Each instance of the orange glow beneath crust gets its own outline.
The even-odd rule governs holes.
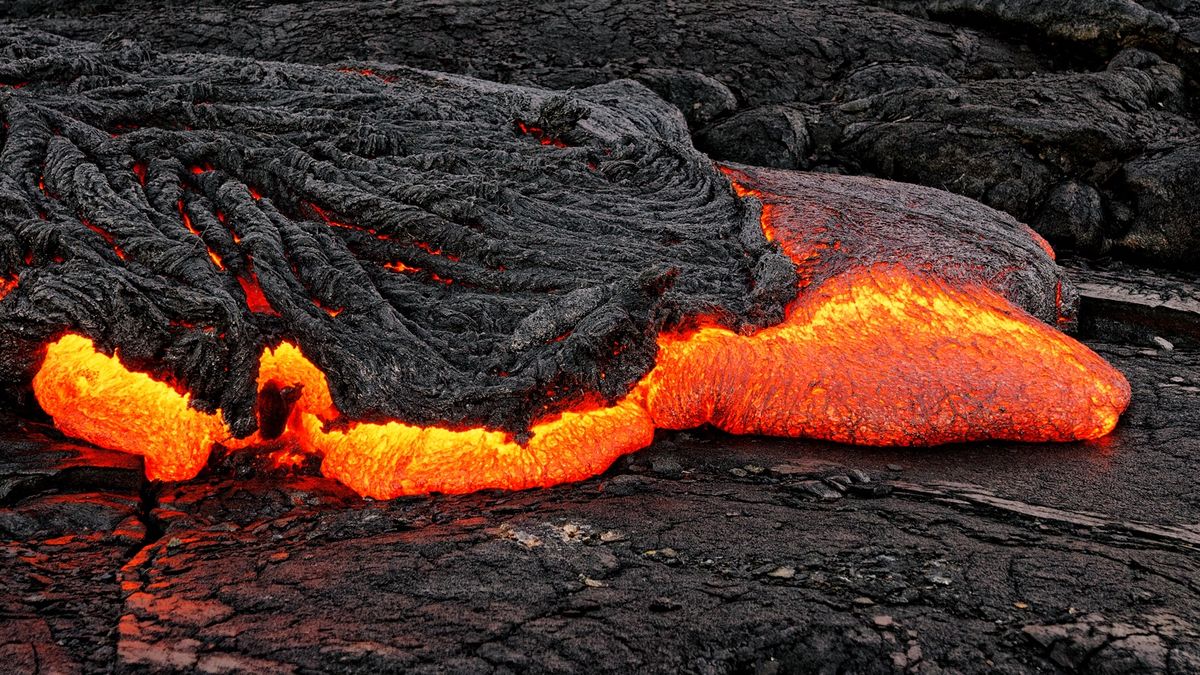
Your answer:
[[[568,147],[566,143],[560,139],[549,135],[543,128],[533,125],[528,125],[519,120],[514,123],[516,128],[521,134],[531,136],[537,139],[541,145],[549,146],[553,146],[557,148],[564,148]]]
[[[251,270],[235,277],[242,289],[246,298],[247,304],[251,312],[276,316],[280,316],[266,297],[256,276]]]
[[[833,279],[790,308],[786,322],[748,337],[717,327],[661,336],[657,367],[615,406],[565,412],[533,425],[533,440],[523,448],[504,433],[479,429],[456,430],[399,423],[352,423],[343,429],[326,429],[325,422],[338,418],[324,375],[290,343],[263,352],[258,385],[303,386],[284,435],[301,451],[323,456],[322,471],[366,496],[384,498],[435,491],[454,493],[493,487],[517,489],[585,479],[602,471],[617,457],[650,444],[655,427],[679,429],[710,423],[731,433],[817,438],[866,445],[925,445],[990,438],[1026,441],[1065,441],[1100,437],[1112,430],[1129,400],[1129,386],[1118,372],[1084,346],[1016,310],[992,291],[950,289],[892,266],[879,266]],[[33,385],[36,397],[64,433],[104,446],[144,455],[151,479],[188,479],[201,469],[214,442],[236,448],[254,446],[261,439],[232,440],[220,418],[188,408],[188,397],[146,375],[127,371],[116,358],[99,354],[88,339],[70,334],[51,345]],[[137,424],[128,424],[130,410],[139,411]]]
[[[104,240],[115,252],[119,259],[123,260],[127,260],[127,255],[123,249],[115,243],[115,239],[113,235],[102,228],[95,225],[86,219],[81,219],[81,223],[94,232],[101,236]]]
[[[385,268],[396,272],[408,274],[417,274],[426,271],[419,268],[410,266],[398,261],[383,264]],[[448,285],[453,284],[453,279],[443,277],[431,272],[427,272],[430,279],[436,282]]]
[[[260,389],[270,382],[303,387],[281,438],[299,452],[323,456],[322,471],[365,496],[380,498],[431,492],[462,493],[490,487],[518,489],[585,479],[606,469],[617,457],[650,444],[654,429],[637,389],[614,407],[562,413],[533,426],[534,440],[522,448],[505,433],[481,429],[453,430],[392,422],[387,424],[351,423],[344,429],[326,430],[326,422],[338,416],[325,377],[295,346],[285,343],[262,354],[258,382]],[[257,434],[243,440],[232,439],[219,414],[202,413],[189,407],[190,397],[149,376],[126,369],[116,356],[103,355],[86,337],[69,334],[47,347],[46,358],[32,385],[39,402],[63,433],[95,444],[145,456],[146,476],[156,480],[184,480],[195,476],[204,465],[213,446],[219,443],[236,450],[263,443]],[[299,463],[292,452],[273,456],[278,465]],[[138,422],[130,425],[128,411],[137,411]]]
[[[7,278],[0,278],[0,300],[2,300],[14,290],[18,284],[18,278],[14,276]]]
[[[996,293],[984,288],[954,289],[941,282],[916,276],[899,265],[879,265],[852,271],[824,283],[790,308],[785,322],[746,338],[723,328],[706,327],[685,336],[662,336],[656,368],[649,377],[648,407],[658,428],[682,429],[709,423],[731,433],[815,438],[865,445],[929,445],[972,440],[1062,441],[1097,438],[1112,431],[1131,394],[1123,376],[1085,346],[1016,309]]]
[[[432,492],[461,493],[487,488],[518,489],[580,480],[600,473],[618,457],[650,444],[655,428],[682,429],[710,423],[731,433],[805,437],[869,445],[927,445],[989,438],[1037,442],[1099,438],[1113,429],[1131,394],[1125,378],[1087,347],[1035,319],[983,286],[954,287],[895,265],[861,266],[805,291],[788,307],[786,321],[747,337],[714,325],[660,336],[657,366],[620,401],[609,407],[588,406],[537,420],[524,447],[502,431],[413,426],[402,422],[327,424],[339,418],[324,374],[293,345],[285,343],[261,354],[258,387],[300,388],[281,438],[287,449],[271,456],[279,466],[298,464],[299,453],[322,456],[322,471],[365,496],[381,498]],[[63,432],[98,445],[144,455],[149,478],[180,481],[198,473],[215,443],[239,450],[264,443],[260,437],[233,440],[219,413],[207,414],[190,408],[188,395],[147,375],[126,370],[117,357],[100,354],[89,339],[70,333],[51,345],[33,383],[35,396]],[[802,268],[816,253],[789,249],[789,231],[774,232],[764,211],[764,228]],[[398,272],[418,272],[398,262],[387,266]]]
[[[1028,233],[1038,246],[1048,255],[1051,260],[1056,260],[1056,254],[1049,242],[1034,230],[1026,226]]]
[[[181,199],[176,203],[183,223],[190,233],[199,238],[201,235],[200,231],[195,227],[190,217],[187,213],[183,200]],[[207,253],[214,265],[220,270],[225,270],[225,266],[220,256],[214,251],[206,245]]]

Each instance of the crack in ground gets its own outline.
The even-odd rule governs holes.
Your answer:
[[[939,503],[960,511],[969,511],[973,514],[998,520],[995,516],[999,515],[1020,521],[1046,521],[1069,526],[1089,528],[1093,533],[1110,535],[1101,540],[1117,548],[1123,548],[1124,542],[1115,539],[1112,535],[1125,536],[1156,548],[1179,552],[1200,552],[1200,532],[1184,527],[1116,520],[1100,514],[1075,512],[1053,507],[1041,506],[995,496],[981,487],[971,485],[943,484],[925,485],[896,481],[891,484],[897,497],[911,499],[915,501]],[[1075,531],[1073,535],[1086,540],[1093,539]]]

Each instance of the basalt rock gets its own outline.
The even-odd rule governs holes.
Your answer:
[[[735,329],[774,324],[795,292],[793,265],[764,239],[756,212],[737,199],[725,178],[688,141],[685,127],[675,110],[641,86],[626,80],[558,96],[551,92],[387,66],[334,69],[208,56],[155,54],[134,43],[82,44],[40,33],[10,30],[1,35],[4,133],[0,165],[0,271],[7,283],[0,311],[0,349],[8,386],[30,378],[44,343],[65,331],[84,333],[132,367],[167,376],[191,393],[200,410],[219,409],[239,436],[254,430],[257,357],[264,346],[292,340],[328,375],[338,409],[353,419],[387,419],[523,431],[533,416],[594,396],[613,401],[652,367],[658,331],[701,315]]]
[[[1188,186],[1171,182],[1170,170],[1196,162],[1195,81],[1200,72],[1200,11],[1195,3],[1145,0],[801,0],[712,3],[624,3],[614,6],[577,2],[495,8],[463,2],[423,2],[381,6],[372,2],[277,2],[263,8],[212,0],[166,11],[127,1],[70,6],[54,0],[22,0],[12,17],[70,35],[98,39],[110,34],[147,39],[157,48],[323,63],[368,58],[557,88],[588,86],[622,77],[636,77],[672,101],[688,115],[701,148],[718,160],[862,173],[927,185],[973,197],[1029,223],[1057,246],[1189,267],[1200,244],[1194,225],[1182,215],[1193,196]],[[808,149],[792,131],[806,127],[813,147]]]

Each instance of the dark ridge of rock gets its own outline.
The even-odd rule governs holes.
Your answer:
[[[148,40],[156,48],[314,62],[369,58],[558,88],[587,86],[622,77],[641,78],[687,113],[698,141],[715,159],[876,175],[945,189],[978,199],[1024,220],[1061,247],[1091,255],[1109,253],[1182,267],[1193,266],[1200,239],[1190,218],[1193,191],[1171,180],[1171,171],[1187,172],[1196,161],[1195,79],[1200,76],[1200,4],[1171,0],[788,0],[784,2],[590,4],[579,2],[494,8],[460,1],[387,5],[359,2],[277,2],[252,6],[215,0],[165,10],[123,0],[90,3],[79,9],[51,0],[22,0],[12,18],[78,37],[100,38],[112,34]],[[793,132],[806,127],[815,155]],[[724,86],[737,98],[738,110],[730,109]]]
[[[165,9],[130,0],[113,0],[82,5],[60,0],[19,0],[10,18],[76,38],[99,39],[109,34],[148,41],[154,48],[177,51],[208,51],[255,58],[328,64],[349,59],[389,61],[505,82],[535,83],[555,88],[588,86],[658,68],[689,70],[717,79],[751,105],[819,100],[850,71],[874,63],[920,63],[959,80],[1018,75],[1048,67],[1049,63],[1034,53],[977,31],[901,14],[855,0],[756,0],[717,4],[694,0],[673,3],[637,2],[602,5],[576,0],[549,5],[532,3],[498,6],[455,0],[382,4],[368,0],[331,3],[320,0],[279,1],[249,5],[228,0],[213,0]]]
[[[0,307],[0,370],[9,384],[27,381],[40,358],[40,346],[65,331],[83,332],[132,367],[168,376],[191,391],[199,408],[220,409],[236,434],[253,431],[258,356],[264,346],[293,340],[328,377],[337,407],[349,418],[525,430],[534,417],[594,396],[612,402],[653,367],[658,331],[704,315],[736,329],[777,323],[796,289],[792,263],[764,239],[756,210],[748,209],[709,160],[692,148],[679,113],[639,84],[621,80],[568,95],[377,64],[338,68],[251,61],[220,56],[155,54],[136,42],[80,43],[38,32],[7,28],[0,36],[0,112],[7,126],[0,140],[0,277],[6,284]]]
[[[1190,252],[1200,249],[1200,233],[1191,217],[1197,196],[1188,186],[1194,185],[1198,129],[1190,114],[1184,79],[1178,68],[1146,52],[1126,51],[1101,72],[1045,75],[944,86],[893,89],[844,103],[788,109],[785,115],[807,130],[813,146],[800,161],[791,160],[798,154],[779,147],[786,134],[768,131],[758,118],[780,119],[779,108],[747,110],[699,133],[698,142],[703,149],[784,166],[810,167],[869,174],[936,187],[976,199],[1027,222],[1055,244],[1089,254],[1117,253],[1168,264],[1190,264]]]
[[[741,112],[698,132],[695,138],[696,147],[712,156],[725,158],[745,164],[776,168],[809,168],[812,142],[803,113],[787,106],[764,106]]]
[[[1063,272],[1080,295],[1080,321],[1079,330],[1083,335],[1127,342],[1154,351],[1170,351],[1178,347],[1193,349],[1200,347],[1200,278],[1191,273],[1135,267],[1116,261],[1088,261],[1077,259],[1068,259],[1063,262]]]
[[[1078,49],[1091,49],[1110,55],[1127,46],[1147,46],[1172,51],[1178,38],[1181,26],[1167,13],[1155,10],[1154,3],[1135,0],[873,0],[872,4],[898,9],[915,16],[963,22],[970,25],[1011,31],[1025,35],[1030,41],[1041,40],[1051,43],[1067,43]],[[1177,3],[1174,12],[1186,11],[1183,3]],[[1066,58],[1073,56],[1063,50]]]
[[[713,122],[731,114],[738,109],[737,99],[729,88],[720,82],[699,72],[666,68],[651,68],[640,72],[632,77],[681,110],[691,129],[704,128]]]

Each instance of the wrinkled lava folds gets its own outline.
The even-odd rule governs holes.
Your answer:
[[[262,353],[258,382],[300,390],[283,434],[302,450],[323,457],[322,471],[366,496],[385,498],[435,491],[453,493],[489,488],[517,489],[580,480],[603,472],[617,457],[649,445],[655,428],[684,429],[709,423],[730,433],[812,438],[866,445],[921,446],[972,440],[1063,441],[1099,438],[1113,429],[1131,394],[1125,378],[1090,349],[1025,312],[982,283],[952,281],[894,262],[860,263],[817,283],[802,277],[802,288],[780,324],[746,335],[705,323],[660,335],[656,367],[616,404],[565,411],[536,422],[525,445],[501,431],[413,426],[402,422],[356,423],[333,429],[327,423],[338,418],[325,377],[294,345],[285,343]],[[89,339],[70,333],[48,347],[46,358],[33,383],[37,399],[65,433],[103,446],[143,454],[150,478],[180,481],[198,474],[214,444],[246,448],[262,441],[256,436],[234,440],[219,416],[190,409],[187,396],[145,374],[126,370],[117,357],[100,354]],[[813,225],[787,197],[757,189],[746,174],[730,169],[739,192],[764,200],[763,227],[800,268],[811,267],[821,248],[804,235]],[[141,412],[131,425],[129,410]]]
[[[867,178],[715,165],[694,147],[679,111],[636,82],[620,80],[564,93],[368,62],[328,67],[152,51],[133,41],[82,42],[0,25],[0,405],[39,405],[66,435],[143,456],[148,477],[172,481],[196,476],[216,452],[253,452],[289,465],[318,457],[324,473],[371,497],[554,485],[600,474],[619,456],[651,444],[655,430],[711,425],[731,433],[813,438],[855,444],[921,446],[982,439],[1065,441],[1100,437],[1114,428],[1131,395],[1123,375],[1058,329],[1072,325],[1077,297],[1043,239],[1009,216],[948,192]]]

